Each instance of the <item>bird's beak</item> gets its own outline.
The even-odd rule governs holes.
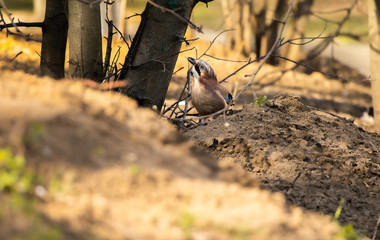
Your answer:
[[[195,59],[190,57],[187,58],[189,62],[193,65],[196,63]]]

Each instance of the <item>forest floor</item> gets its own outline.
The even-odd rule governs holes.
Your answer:
[[[69,80],[56,81],[38,77],[38,44],[15,40],[5,41],[2,35],[0,59],[0,180],[15,178],[0,192],[0,235],[8,239],[31,237],[35,239],[349,239],[372,238],[380,213],[380,140],[368,110],[371,105],[370,87],[364,76],[349,67],[323,59],[316,60],[319,69],[337,74],[347,79],[326,78],[322,73],[306,74],[306,70],[283,72],[280,67],[264,66],[250,92],[244,93],[234,107],[234,114],[208,121],[206,125],[179,133],[173,126],[149,109],[139,109],[133,101],[118,94],[86,88],[81,82]],[[185,67],[174,76],[167,95],[167,104],[176,100],[186,81],[187,58],[195,53],[181,54],[175,70]],[[234,94],[248,81],[246,74],[252,73],[258,65],[252,65],[223,84]],[[221,79],[237,69],[242,63],[219,61],[205,57]],[[215,44],[207,54],[242,61],[242,56],[225,52],[223,47]],[[25,166],[21,163],[16,166],[7,160],[16,158],[5,150],[9,148],[15,154],[23,155],[26,159]],[[254,104],[253,92],[258,96],[267,96],[271,101],[261,105]],[[208,47],[207,43],[198,43],[198,54]],[[13,57],[20,51],[24,52],[12,61]]]

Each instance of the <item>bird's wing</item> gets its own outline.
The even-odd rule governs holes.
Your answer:
[[[232,99],[232,95],[222,86],[219,84],[217,84],[216,87],[215,91],[225,100],[228,105],[230,103]]]

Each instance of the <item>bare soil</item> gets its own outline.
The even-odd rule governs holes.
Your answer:
[[[23,211],[17,211],[9,207],[10,197],[7,192],[0,192],[0,235],[8,239],[18,239],[35,234],[36,230],[56,229],[55,239],[328,239],[342,239],[342,227],[331,220],[341,200],[345,200],[339,220],[342,224],[352,223],[363,237],[372,237],[380,211],[379,181],[380,175],[379,149],[380,142],[374,128],[370,117],[361,116],[371,105],[369,84],[363,84],[362,76],[348,81],[329,79],[318,73],[283,72],[277,67],[266,66],[261,72],[252,90],[259,96],[266,95],[273,101],[267,106],[254,106],[252,93],[247,91],[237,103],[234,114],[207,122],[207,126],[199,126],[182,134],[151,110],[138,108],[134,101],[115,93],[98,91],[84,87],[82,83],[69,80],[58,81],[38,77],[38,58],[32,52],[39,46],[33,45],[23,46],[16,40],[9,46],[1,45],[5,50],[0,53],[0,148],[9,147],[14,152],[25,156],[28,168],[39,175],[47,192],[42,196],[23,196],[35,203],[39,218],[31,217]],[[186,70],[181,70],[173,79],[168,94],[168,103],[174,101],[184,85]],[[252,65],[243,72],[236,75],[224,85],[235,93],[247,80],[244,75],[252,72],[256,65]],[[242,63],[223,63],[208,59],[220,78],[228,75]],[[176,69],[187,68],[186,56],[180,56]],[[221,48],[214,46],[208,54],[223,57]],[[25,52],[12,62],[12,58],[18,53],[17,46]],[[33,128],[36,124],[43,130],[36,136]],[[322,109],[347,118],[333,116],[317,109]],[[49,186],[56,181],[60,184],[58,190]],[[352,69],[346,69],[349,76],[354,76]],[[232,60],[240,57],[226,54]],[[33,134],[33,141],[24,141]]]
[[[0,146],[11,147],[14,151],[25,155],[29,167],[43,178],[48,193],[38,201],[37,208],[49,226],[60,229],[60,238],[67,239],[238,239],[332,239],[338,232],[337,225],[328,218],[287,204],[282,194],[276,194],[260,189],[254,177],[247,175],[233,164],[220,165],[214,157],[180,136],[172,125],[158,118],[153,111],[137,108],[135,102],[117,94],[100,92],[83,87],[81,83],[70,81],[55,81],[18,72],[3,71],[1,75],[0,102]],[[7,204],[2,204],[1,235],[9,239],[26,236],[36,227],[33,220],[20,213],[7,210]],[[42,133],[34,141],[26,143],[22,140],[30,134],[36,122],[43,127]],[[48,188],[50,180],[58,177],[63,188],[55,193]],[[6,193],[1,193],[2,197],[6,198]]]
[[[380,212],[380,140],[377,135],[365,131],[346,119],[329,115],[304,105],[299,98],[284,94],[278,96],[267,106],[245,105],[241,112],[224,118],[220,117],[204,126],[200,126],[195,129],[186,132],[186,135],[197,141],[200,145],[217,154],[220,161],[230,161],[240,165],[250,173],[259,179],[262,187],[271,191],[283,193],[289,203],[313,211],[331,215],[335,213],[341,199],[346,200],[339,220],[345,223],[353,223],[354,227],[362,230],[371,237]]]

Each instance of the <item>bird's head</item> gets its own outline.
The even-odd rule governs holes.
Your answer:
[[[196,59],[189,57],[188,56],[188,61],[193,65],[190,69],[189,72],[193,77],[195,81],[197,81],[202,78],[202,79],[206,81],[211,79],[216,80],[216,76],[214,71],[208,63],[200,59]]]

